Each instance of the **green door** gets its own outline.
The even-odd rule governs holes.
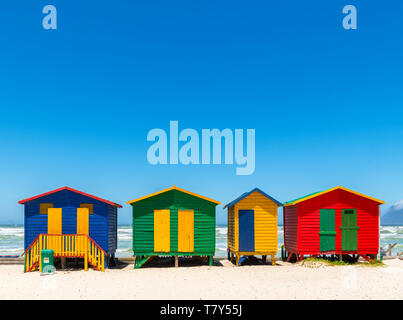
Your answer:
[[[331,251],[335,250],[335,237],[336,233],[335,228],[335,209],[320,209],[320,229],[319,233],[320,237],[320,251]]]
[[[357,209],[342,209],[342,225],[340,228],[342,231],[342,250],[347,251],[353,251],[357,250],[357,239],[358,235],[357,218]]]

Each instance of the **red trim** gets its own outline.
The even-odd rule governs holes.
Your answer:
[[[116,203],[97,197],[78,190],[65,186],[66,187],[59,188],[52,191],[47,192],[33,197],[22,200],[17,203],[21,204],[25,204],[27,202],[58,192],[63,190],[67,190],[86,196],[97,200],[108,204],[119,208],[122,208],[122,206]]]
[[[93,243],[94,244],[105,254],[108,254],[93,240],[88,234],[88,237]]]
[[[37,266],[38,268],[39,262],[36,262],[32,265],[31,266],[27,271],[27,272],[31,272],[32,270],[36,269]]]
[[[39,234],[33,241],[29,246],[21,255],[22,257],[25,253],[26,255],[26,253],[34,244],[42,234]]]

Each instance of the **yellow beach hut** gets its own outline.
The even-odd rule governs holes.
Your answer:
[[[227,235],[228,249],[228,258],[238,266],[247,256],[262,256],[263,262],[266,262],[266,256],[270,254],[272,263],[275,266],[275,256],[277,252],[277,213],[278,207],[283,206],[280,202],[276,200],[258,188],[254,189],[242,195],[223,207],[228,210],[228,231]]]

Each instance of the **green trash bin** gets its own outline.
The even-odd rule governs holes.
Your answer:
[[[54,251],[49,249],[45,249],[41,251],[41,268],[40,272],[45,273],[52,273],[54,270]]]

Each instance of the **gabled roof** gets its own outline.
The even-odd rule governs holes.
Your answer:
[[[243,194],[242,195],[226,205],[225,205],[223,209],[232,207],[234,205],[238,202],[245,198],[251,194],[256,191],[260,193],[264,196],[273,201],[279,206],[283,206],[283,204],[270,196],[258,188],[255,188],[250,191]]]
[[[325,191],[312,193],[302,197],[289,201],[284,204],[284,206],[290,206],[315,197],[328,193],[335,190],[343,190],[350,193],[360,196],[379,203],[380,204],[385,204],[385,202],[381,200],[365,195],[349,189],[339,186],[332,188]]]
[[[49,195],[60,191],[67,190],[80,194],[85,196],[108,204],[115,207],[122,208],[122,206],[116,203],[97,197],[78,190],[65,186],[39,195],[29,198],[22,200],[17,203],[22,204],[24,204],[30,201]]]
[[[157,192],[150,194],[146,196],[135,199],[127,202],[127,204],[132,204],[139,201],[158,195],[172,190],[176,190],[193,196],[203,199],[207,201],[212,202],[218,205],[222,204],[220,202],[191,192],[177,187],[174,184],[174,186]]]

